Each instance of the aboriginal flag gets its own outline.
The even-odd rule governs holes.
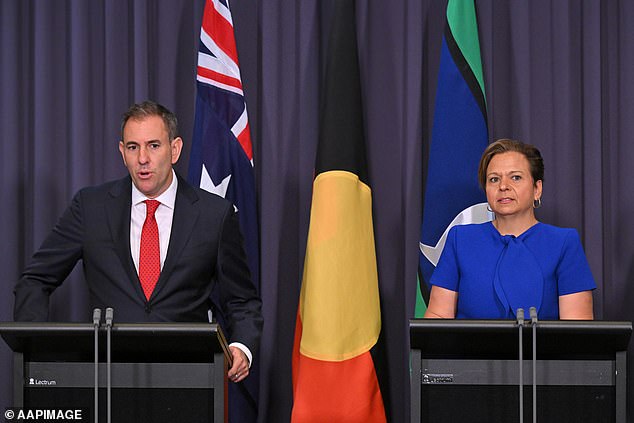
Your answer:
[[[294,399],[291,423],[322,422],[386,422],[385,412],[371,350],[376,345],[381,329],[380,307],[372,212],[372,193],[368,178],[354,8],[354,0],[336,0],[329,41],[322,104],[322,118],[316,162],[309,230],[296,326],[293,356],[293,389]]]

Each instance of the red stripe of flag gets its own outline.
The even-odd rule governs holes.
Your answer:
[[[253,160],[252,145],[250,134],[250,127],[248,123],[246,127],[237,137],[238,140],[249,160]]]
[[[204,31],[208,34],[214,34],[213,39],[220,49],[237,65],[238,63],[238,59],[237,50],[233,33],[233,27],[216,9],[212,1],[208,0],[207,10],[212,13],[204,13],[202,25]]]
[[[197,74],[201,76],[218,82],[238,89],[242,91],[242,84],[240,80],[212,70],[198,65]]]

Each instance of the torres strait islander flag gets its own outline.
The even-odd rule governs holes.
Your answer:
[[[354,4],[353,0],[336,0],[329,41],[320,132],[316,163],[308,237],[296,326],[293,356],[293,396],[291,423],[324,422],[386,422],[384,406],[371,352],[377,342],[381,328],[380,306],[372,214],[372,192],[368,181],[362,111]]]
[[[245,247],[252,279],[257,289],[259,285],[259,248],[255,180],[253,165],[253,153],[245,99],[242,86],[231,14],[227,0],[205,0],[200,38],[197,71],[197,86],[196,109],[188,178],[190,182],[206,190],[226,198],[232,202],[237,210],[241,231],[245,239]],[[249,377],[239,384],[229,383],[229,422],[255,422],[257,418],[258,381],[258,359],[254,357]],[[217,306],[216,315],[220,324],[224,325],[222,310]]]
[[[473,0],[449,0],[446,13],[446,24],[442,43],[431,144],[428,161],[428,167],[420,245],[420,262],[415,317],[423,317],[430,288],[429,281],[442,252],[449,229],[455,225],[490,221],[493,215],[488,212],[485,193],[479,188],[477,174],[480,157],[488,144],[487,113],[475,7]]]

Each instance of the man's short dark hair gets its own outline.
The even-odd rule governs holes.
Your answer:
[[[164,106],[151,100],[147,100],[141,103],[135,104],[128,109],[122,116],[121,129],[121,138],[123,141],[123,132],[126,124],[130,119],[137,120],[141,120],[153,116],[157,116],[161,117],[168,131],[169,141],[171,141],[177,137],[178,137],[178,124],[176,115]]]

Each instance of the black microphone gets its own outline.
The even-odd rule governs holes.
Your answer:
[[[530,307],[529,314],[531,319],[532,331],[532,370],[533,374],[532,381],[533,411],[533,423],[537,423],[537,412],[536,375],[536,344],[537,346],[536,335],[537,324],[538,322],[537,311],[535,307]]]
[[[107,384],[106,388],[107,394],[107,423],[111,423],[111,333],[113,317],[113,308],[107,307],[105,313],[105,318],[107,337],[107,361],[106,365],[107,371]]]
[[[98,335],[99,328],[101,319],[102,310],[99,308],[95,308],[93,311],[94,339],[94,416],[94,423],[98,423],[98,396],[99,380],[98,376],[99,372]]]
[[[522,308],[518,308],[516,313],[518,326],[519,338],[519,401],[519,418],[520,423],[524,422],[524,411],[523,404],[524,406],[523,391],[523,328],[525,320],[524,309]]]

